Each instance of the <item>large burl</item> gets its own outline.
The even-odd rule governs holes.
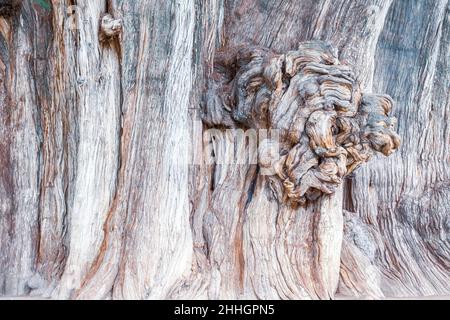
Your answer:
[[[265,129],[277,129],[279,133],[279,154],[260,152],[260,164],[264,169],[272,169],[283,184],[286,200],[297,204],[315,200],[323,194],[332,194],[342,182],[344,177],[352,172],[362,163],[368,161],[375,151],[388,156],[400,146],[400,139],[394,130],[396,119],[388,116],[393,106],[392,98],[385,95],[362,93],[358,82],[350,67],[340,63],[335,49],[329,44],[318,41],[301,43],[298,49],[281,55],[262,47],[240,47],[218,53],[215,60],[214,71],[208,87],[203,120],[210,127],[217,127]]]

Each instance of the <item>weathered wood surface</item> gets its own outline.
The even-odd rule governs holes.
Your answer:
[[[349,214],[349,233],[351,240],[368,259],[368,266],[360,264],[361,270],[368,270],[376,280],[373,284],[387,296],[406,296],[448,294],[450,287],[450,240],[449,236],[450,194],[449,176],[450,172],[450,134],[449,121],[450,99],[450,5],[448,1],[397,1],[392,4],[375,53],[377,64],[374,75],[374,90],[388,93],[398,102],[394,114],[398,119],[398,132],[404,139],[399,153],[393,155],[391,159],[382,159],[364,168],[352,179],[346,199],[345,209],[358,214]],[[358,277],[352,278],[348,272],[356,267],[343,262],[343,287],[353,287],[352,282]],[[364,282],[367,274],[358,280]]]
[[[0,0],[0,294],[5,295],[38,295],[56,298],[330,298],[337,294],[362,297],[404,296],[450,294],[450,129],[448,122],[450,107],[450,2],[446,0],[271,1],[261,0],[208,1],[86,0],[22,1],[22,5],[2,10],[11,1]],[[359,169],[336,193],[312,204],[296,208],[282,204],[267,188],[269,178],[260,174],[258,167],[197,164],[209,142],[203,137],[201,118],[207,81],[212,76],[214,56],[221,50],[242,45],[258,45],[280,52],[295,50],[300,42],[314,39],[330,41],[339,50],[339,59],[353,66],[364,91],[390,94],[397,103],[393,111],[403,143],[397,153],[386,159],[380,157]],[[224,141],[217,140],[215,152],[223,152]],[[106,13],[112,20],[103,22]]]

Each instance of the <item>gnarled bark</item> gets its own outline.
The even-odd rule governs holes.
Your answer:
[[[336,0],[268,1],[264,0],[151,1],[143,0],[0,0],[0,294],[10,296],[36,295],[54,298],[209,298],[314,299],[341,296],[374,298],[450,294],[449,140],[449,21],[449,0]],[[273,166],[270,129],[261,148],[263,163],[248,164],[247,143],[236,144],[227,128],[278,129],[287,154],[279,166]],[[299,44],[321,40],[338,49],[327,63],[311,64],[308,75],[316,85],[300,87]],[[331,105],[291,119],[303,104],[292,105],[288,98],[305,100],[320,87]],[[398,148],[390,157],[377,156],[357,170],[356,166],[370,155],[357,147],[360,140],[384,154]],[[391,114],[398,119],[399,146],[387,115],[392,101],[373,92],[390,95],[396,106]],[[272,103],[281,108],[271,116],[254,111]],[[238,60],[232,48],[245,48],[254,58]],[[305,166],[322,174],[299,182]],[[210,160],[237,154],[236,163],[214,163]],[[371,120],[358,117],[354,113],[375,113]],[[339,83],[318,80],[326,74]],[[298,134],[305,125],[306,139]],[[330,186],[329,175],[337,167]]]

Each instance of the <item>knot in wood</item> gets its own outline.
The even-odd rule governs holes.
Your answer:
[[[21,0],[0,0],[0,17],[9,17],[13,16],[15,12],[19,9],[21,4]]]
[[[102,16],[100,26],[100,33],[99,38],[100,42],[106,42],[111,40],[116,37],[122,32],[123,24],[122,19],[115,19],[112,15],[108,14],[106,14]]]
[[[286,200],[295,204],[302,204],[308,201],[313,201],[325,194],[333,194],[342,183],[344,177],[350,174],[363,163],[368,161],[376,151],[387,156],[397,150],[401,141],[395,130],[396,119],[389,116],[393,106],[393,101],[389,96],[362,92],[351,67],[340,62],[335,48],[327,43],[319,41],[311,41],[300,44],[298,49],[281,54],[264,47],[241,47],[224,50],[217,54],[214,67],[214,72],[209,82],[203,120],[209,127],[228,128],[271,129],[279,131],[279,155],[259,162],[261,169],[271,169],[281,185]]]

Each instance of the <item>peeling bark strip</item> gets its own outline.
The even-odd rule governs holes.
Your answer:
[[[225,0],[0,0],[0,296],[41,296],[50,298],[153,299],[165,298],[328,299],[340,295],[359,298],[372,298],[450,294],[450,128],[447,121],[450,115],[450,1],[446,0]],[[213,159],[245,147],[233,142],[232,135],[208,135],[208,129],[226,129],[223,125],[236,129],[279,128],[283,151],[276,167],[272,165],[272,144],[265,145],[262,162],[253,164],[237,158],[239,164],[211,163]],[[374,154],[370,164],[354,170],[374,150],[387,154],[399,148],[387,159]],[[401,146],[391,127],[390,111],[397,120]],[[387,93],[398,106],[391,111],[392,99],[372,92]],[[207,106],[207,126],[200,118]],[[266,168],[279,170],[273,175],[265,175]],[[314,179],[303,180],[309,171]]]
[[[204,119],[206,125],[240,127],[258,129],[275,129],[281,132],[279,136],[280,154],[259,154],[263,169],[275,172],[282,182],[286,198],[295,203],[305,204],[306,200],[315,201],[323,194],[333,194],[341,184],[344,178],[372,157],[374,150],[388,156],[400,147],[400,139],[393,129],[397,119],[388,116],[393,106],[392,99],[388,96],[362,93],[350,67],[340,64],[335,48],[324,42],[314,41],[301,43],[296,51],[290,51],[285,54],[276,54],[268,49],[251,47],[221,52],[216,57],[216,73],[212,75],[212,82],[209,89]]]

